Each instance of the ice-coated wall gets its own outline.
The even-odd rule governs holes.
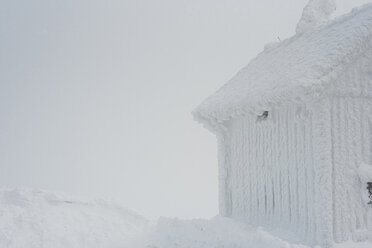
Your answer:
[[[371,214],[372,206],[368,205],[361,194],[367,194],[367,191],[364,192],[360,190],[368,185],[361,185],[361,181],[358,174],[358,167],[362,164],[372,164],[372,68],[371,64],[372,58],[371,54],[364,54],[346,71],[340,77],[334,92],[330,95],[331,111],[332,141],[333,147],[333,174],[334,202],[333,206],[334,216],[334,240],[337,242],[345,241],[351,238],[356,241],[367,239],[369,234],[371,238],[372,230],[367,230],[372,223]]]
[[[337,97],[333,97],[331,102],[332,110],[332,125],[333,161],[333,173],[334,201],[333,207],[334,215],[334,238],[336,242],[346,241],[351,238],[356,241],[366,239],[367,220],[366,216],[367,202],[362,201],[360,190],[361,187],[358,172],[358,167],[362,162],[371,163],[372,158],[372,154],[371,150],[372,136],[371,130],[372,126],[372,111],[369,110],[372,105],[372,99],[347,97],[348,98]]]
[[[270,229],[286,230],[307,244],[320,244],[326,247],[332,246],[332,242],[342,242],[350,239],[357,241],[372,239],[372,207],[365,202],[367,191],[363,187],[358,171],[360,164],[372,164],[372,48],[371,51],[363,54],[355,61],[328,88],[320,98],[306,104],[290,103],[270,110],[267,119],[250,114],[234,118],[226,121],[218,134],[219,151],[220,209],[221,214],[250,224],[264,226]]]
[[[311,112],[303,106],[292,105],[268,112],[268,118],[264,119],[251,115],[233,119],[226,123],[227,130],[224,137],[225,148],[219,151],[225,155],[219,158],[223,161],[220,165],[220,181],[224,202],[220,204],[224,210],[224,214],[236,219],[245,221],[252,224],[287,230],[308,243],[313,242],[316,238],[317,223],[315,209],[317,182],[316,184],[313,154],[313,125]]]

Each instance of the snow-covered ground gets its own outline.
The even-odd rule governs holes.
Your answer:
[[[291,243],[270,234],[261,228],[252,228],[227,218],[217,216],[210,220],[188,220],[166,219],[160,219],[156,227],[153,231],[146,236],[142,238],[142,242],[132,247],[139,248],[311,248],[304,245]],[[341,244],[335,244],[333,248],[372,248],[372,243],[368,242],[360,243],[355,243],[351,241]]]
[[[37,190],[0,189],[0,248],[108,248],[125,247],[129,238],[136,234],[140,233],[148,226],[148,222],[142,217],[116,204],[110,203],[103,201],[88,201],[74,198],[59,194]]]
[[[160,219],[157,226],[154,231],[147,236],[143,242],[146,243],[138,247],[167,248],[239,248],[285,248],[289,247],[304,248],[306,246],[296,245],[291,246],[288,242],[269,234],[260,228],[255,230],[227,218],[217,216],[210,220],[188,220],[166,219]]]
[[[217,216],[210,220],[184,220],[161,218],[157,223],[153,223],[117,204],[109,203],[105,201],[93,201],[77,199],[64,195],[38,190],[0,189],[0,248],[113,248],[310,248],[304,245],[292,243],[274,236],[260,228],[252,228],[227,218]],[[372,243],[354,243],[350,242],[335,246],[335,248],[372,248]]]

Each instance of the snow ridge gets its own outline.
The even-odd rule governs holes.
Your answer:
[[[118,205],[104,201],[84,201],[67,196],[39,190],[19,189],[0,189],[0,247],[5,248],[43,248],[47,247],[60,248],[103,248],[130,247],[125,245],[131,238],[144,230],[148,224],[146,220],[140,216]]]

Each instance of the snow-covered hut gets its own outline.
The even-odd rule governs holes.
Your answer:
[[[372,206],[368,205],[365,197],[368,192],[358,173],[360,165],[371,170],[372,158],[372,4],[355,9],[350,13],[327,23],[323,22],[310,28],[304,24],[311,22],[305,12],[293,37],[279,43],[270,45],[218,91],[207,99],[193,112],[194,118],[216,134],[218,142],[219,164],[219,202],[220,214],[255,225],[264,226],[298,238],[304,243],[329,247],[334,242],[341,242],[351,239],[355,241],[371,239],[371,212]]]

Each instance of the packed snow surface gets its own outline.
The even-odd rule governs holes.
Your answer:
[[[305,248],[306,246],[291,244],[281,239],[271,235],[259,228],[255,230],[244,225],[227,218],[221,217],[216,217],[211,220],[194,220],[160,219],[157,227],[153,233],[151,233],[145,242],[145,244],[140,247],[163,248],[247,248],[286,248],[290,247],[297,248]]]
[[[328,24],[302,34],[298,34],[262,52],[225,85],[214,94],[205,100],[193,113],[195,119],[201,122],[214,131],[219,124],[229,119],[249,113],[260,115],[265,111],[270,110],[287,102],[304,102],[324,93],[335,80],[349,65],[372,47],[372,4],[368,4],[338,18]]]
[[[142,240],[142,244],[133,247],[137,248],[311,248],[308,246],[292,243],[274,236],[265,231],[260,227],[254,229],[242,224],[227,218],[217,216],[210,220],[188,220],[166,219],[160,219],[157,226],[153,232],[149,234]],[[368,248],[372,247],[372,243],[367,242],[361,243],[355,243],[350,241],[342,244],[335,244],[333,248]]]
[[[138,233],[142,232],[148,223],[145,219],[134,213],[116,204],[109,203],[104,201],[84,201],[66,196],[48,192],[36,190],[32,190],[0,189],[0,248],[7,248],[108,248],[125,247],[128,240]]]
[[[261,228],[253,228],[230,219],[218,216],[210,220],[199,219],[195,220],[184,220],[160,218],[157,224],[150,223],[138,215],[118,205],[102,201],[90,201],[73,198],[64,195],[38,190],[32,190],[0,189],[0,248],[7,248],[311,248],[303,245],[292,243],[274,236]],[[370,248],[372,244],[367,242],[363,243],[349,242],[335,246],[335,248]]]

